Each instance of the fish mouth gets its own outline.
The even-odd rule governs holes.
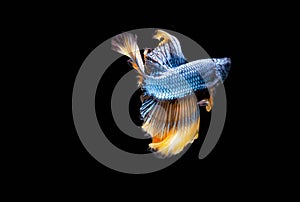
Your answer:
[[[226,58],[223,59],[227,62],[226,63],[232,64],[231,63],[231,59],[226,57]]]

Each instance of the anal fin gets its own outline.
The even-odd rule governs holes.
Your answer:
[[[150,97],[144,100],[143,104],[141,108],[141,113],[143,113],[144,119],[144,123],[142,127],[152,138],[152,143],[148,144],[150,148],[162,156],[169,156],[177,154],[183,150],[186,146],[194,141],[198,136],[199,127],[200,123],[200,113],[199,108],[197,104],[197,99],[195,95],[189,95],[189,96],[179,99],[172,101],[156,100]]]

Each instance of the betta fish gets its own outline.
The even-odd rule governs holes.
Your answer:
[[[153,139],[148,148],[164,157],[171,156],[180,153],[187,145],[192,143],[198,136],[200,124],[200,107],[205,107],[208,112],[212,109],[215,92],[216,87],[225,80],[228,75],[231,64],[230,58],[210,58],[197,60],[188,62],[182,52],[179,40],[174,36],[162,30],[156,30],[153,38],[159,40],[158,46],[153,49],[145,48],[143,54],[143,59],[137,43],[137,36],[126,32],[120,34],[112,38],[112,50],[120,53],[129,57],[129,64],[138,72],[138,87],[142,89],[140,113],[143,122],[142,129]],[[208,96],[201,98],[204,92],[208,92]]]

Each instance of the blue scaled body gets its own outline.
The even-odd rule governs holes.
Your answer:
[[[198,60],[183,64],[175,68],[173,67],[158,76],[153,76],[151,75],[145,78],[143,85],[143,87],[145,90],[145,94],[156,98],[162,100],[171,100],[185,97],[186,96],[205,89],[209,89],[217,86],[221,82],[225,80],[228,74],[230,67],[230,58],[221,58],[219,59],[206,59]]]
[[[142,129],[152,138],[152,143],[148,144],[150,149],[163,157],[175,155],[179,153],[189,144],[198,138],[200,121],[200,107],[206,107],[206,111],[209,112],[213,108],[215,88],[227,78],[231,63],[230,58],[209,58],[192,61],[187,61],[182,52],[179,40],[174,36],[162,30],[157,30],[153,37],[160,41],[157,47],[153,49],[144,49],[143,59],[137,44],[137,36],[126,32],[116,36],[112,40],[112,49],[120,53],[129,57],[129,61],[131,65],[138,73],[138,85],[143,91],[141,98],[140,114],[143,121]],[[203,92],[210,92],[208,97],[202,96]]]

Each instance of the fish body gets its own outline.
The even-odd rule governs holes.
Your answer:
[[[203,59],[190,62],[179,66],[166,72],[159,76],[149,76],[145,78],[143,85],[147,95],[150,95],[162,100],[171,100],[184,97],[199,91],[216,87],[219,83],[224,81],[227,76],[227,70],[222,71],[230,63],[230,59],[226,58],[220,59]]]
[[[177,38],[161,30],[157,30],[153,38],[158,39],[163,39],[154,50],[145,49],[143,61],[137,43],[137,36],[129,33],[124,33],[117,36],[112,39],[112,49],[129,57],[129,61],[133,68],[135,68],[139,74],[138,86],[143,90],[143,94],[141,95],[142,105],[140,109],[141,116],[144,121],[142,128],[146,132],[152,137],[152,142],[148,146],[155,152],[163,156],[171,156],[177,154],[183,150],[187,144],[192,143],[198,136],[200,121],[200,113],[199,106],[205,106],[207,111],[210,111],[213,105],[213,97],[215,93],[215,88],[227,78],[231,64],[230,58],[215,58],[201,59],[189,62],[185,58],[181,50],[180,44]],[[199,95],[205,91],[209,91],[210,97],[199,100]]]

